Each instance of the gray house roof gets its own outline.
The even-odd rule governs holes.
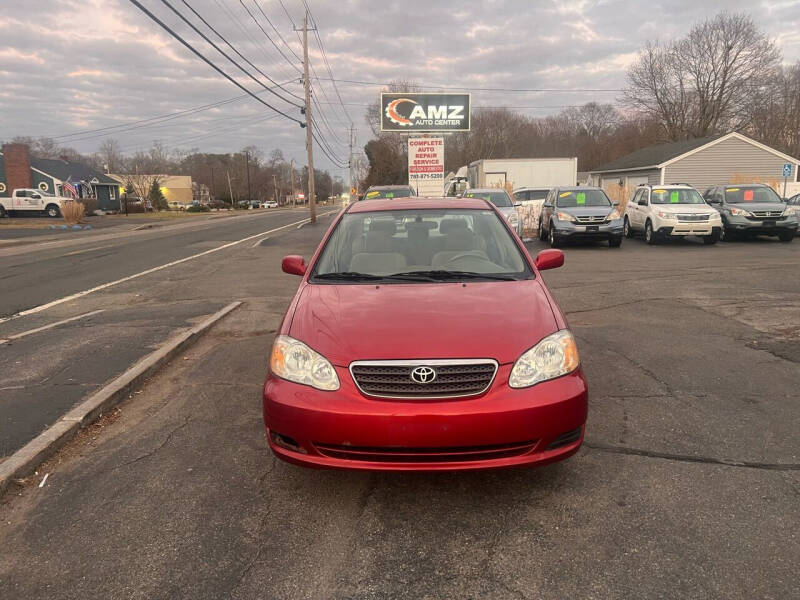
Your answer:
[[[72,162],[59,159],[47,159],[32,157],[30,159],[31,167],[57,179],[65,182],[69,177],[71,181],[85,181],[89,182],[96,178],[99,184],[119,186],[118,182],[102,173],[82,163]]]
[[[631,153],[592,170],[592,173],[612,171],[631,170],[657,167],[663,163],[703,146],[724,136],[716,135],[707,137],[673,142],[642,148]]]

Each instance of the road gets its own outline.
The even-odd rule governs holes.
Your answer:
[[[267,451],[260,411],[260,392],[271,339],[298,280],[280,272],[280,257],[291,252],[310,256],[325,228],[321,226],[290,230],[259,245],[243,244],[97,293],[85,310],[127,302],[139,292],[144,308],[168,310],[186,303],[206,303],[201,312],[238,298],[246,303],[102,422],[86,431],[26,484],[9,492],[0,504],[0,597],[7,598],[717,598],[788,598],[797,596],[796,565],[800,563],[800,414],[797,389],[800,384],[800,245],[761,241],[707,247],[691,242],[652,247],[634,239],[616,251],[603,246],[566,248],[566,266],[544,275],[576,335],[591,390],[586,445],[570,461],[537,469],[459,474],[377,474],[312,471],[277,462]],[[533,241],[532,254],[544,247]]]

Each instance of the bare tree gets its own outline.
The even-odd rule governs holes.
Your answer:
[[[758,29],[750,16],[723,12],[712,19],[703,21],[694,26],[686,37],[666,44],[649,43],[628,71],[628,86],[622,99],[629,106],[662,122],[666,138],[676,140],[691,137],[701,137],[741,127],[748,123],[747,105],[749,95],[762,79],[772,73],[780,61],[781,55],[774,41]]]
[[[793,156],[800,156],[800,60],[793,65],[780,68],[750,95],[749,103],[746,109],[749,116],[749,121],[746,131],[755,138],[763,141]]]
[[[105,172],[116,173],[124,170],[123,162],[124,158],[118,141],[114,139],[107,139],[100,144],[97,154],[97,163],[107,171]]]

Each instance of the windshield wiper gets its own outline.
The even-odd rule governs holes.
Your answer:
[[[331,272],[327,273],[317,274],[312,277],[316,279],[342,281],[365,281],[380,280],[385,279],[385,277],[371,274],[356,272]]]
[[[425,271],[413,271],[397,273],[386,276],[386,279],[399,278],[418,278],[421,280],[435,281],[467,279],[513,281],[518,279],[516,277],[508,275],[449,270],[427,270]]]

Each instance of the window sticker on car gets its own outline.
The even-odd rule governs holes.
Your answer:
[[[586,195],[584,192],[580,192],[576,194],[577,204],[585,205],[586,201]]]
[[[725,191],[730,192],[735,192],[739,191],[739,188],[729,188]]]
[[[564,192],[559,195],[560,199],[561,198],[569,196],[573,193],[571,192]]]
[[[381,192],[377,191],[371,191],[367,193],[367,197],[369,198],[373,198],[379,196]]]
[[[663,189],[655,189],[651,191],[654,194],[665,194],[667,190]]]
[[[394,193],[393,192],[389,192],[385,194],[386,199],[387,198],[392,198],[394,197]]]
[[[748,190],[744,190],[743,195],[744,202],[745,201],[753,201],[754,197],[754,190],[750,189]]]
[[[680,199],[679,198],[679,192],[677,191],[673,191],[671,192],[670,193],[670,202],[673,203],[679,203]]]

